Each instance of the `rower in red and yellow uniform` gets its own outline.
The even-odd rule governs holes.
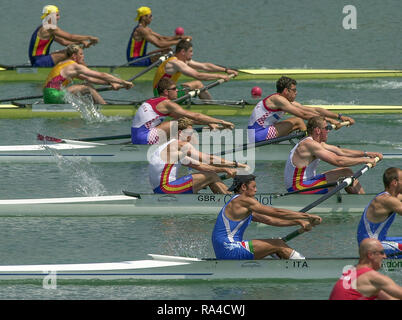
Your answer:
[[[29,46],[29,56],[32,66],[39,67],[53,67],[59,62],[66,59],[66,50],[61,50],[50,53],[51,44],[55,41],[64,46],[74,43],[81,44],[86,48],[98,42],[98,38],[93,36],[72,34],[62,30],[57,25],[57,23],[60,18],[60,13],[58,7],[52,5],[48,5],[43,8],[43,13],[41,17],[42,23],[32,34]]]
[[[225,194],[229,193],[226,186],[221,180],[217,173],[224,173],[229,177],[235,177],[237,170],[233,168],[243,168],[248,169],[247,165],[223,159],[219,157],[199,152],[192,144],[193,120],[184,117],[177,120],[178,137],[174,138],[163,144],[156,147],[156,149],[149,158],[149,178],[154,193],[174,194],[183,193],[196,193],[203,188],[208,186],[213,193],[220,193]],[[181,165],[197,170],[198,172],[179,177],[178,174]]]
[[[178,86],[179,92],[178,97],[182,96],[189,90],[201,89],[203,85],[202,81],[222,79],[228,82],[229,78],[227,74],[233,74],[238,75],[237,71],[223,67],[207,62],[199,62],[192,60],[193,52],[193,46],[191,42],[186,40],[182,40],[176,45],[175,55],[160,65],[155,73],[153,83],[154,95],[157,96],[156,90],[159,81],[163,78],[172,78],[176,84],[181,74],[188,76],[197,80],[184,83]],[[200,93],[199,97],[202,99],[213,99],[207,90]],[[225,72],[226,74],[210,73],[212,72]],[[202,70],[206,72],[200,72],[196,70]]]
[[[126,51],[127,61],[133,66],[148,66],[161,57],[157,55],[137,62],[134,61],[141,57],[159,52],[162,54],[170,51],[170,47],[177,44],[182,39],[187,39],[192,40],[191,36],[180,35],[172,36],[163,36],[153,31],[149,26],[152,21],[152,10],[148,7],[143,6],[137,9],[137,16],[134,21],[138,21],[138,25],[134,27],[129,40]],[[160,49],[147,53],[148,42],[159,48]]]
[[[71,44],[67,46],[66,51],[67,59],[58,63],[50,72],[45,83],[43,91],[45,103],[60,104],[64,103],[64,96],[67,91],[74,94],[90,94],[96,104],[106,104],[106,103],[100,94],[89,84],[75,84],[68,87],[74,77],[95,84],[110,84],[115,91],[123,87],[128,89],[133,87],[133,83],[120,79],[110,74],[92,70],[85,66],[83,49],[78,44]]]

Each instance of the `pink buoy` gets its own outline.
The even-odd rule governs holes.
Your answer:
[[[251,93],[252,97],[255,98],[260,98],[262,94],[262,89],[260,87],[256,86],[252,88]]]
[[[184,29],[181,27],[177,27],[175,30],[175,34],[178,35],[184,35]]]

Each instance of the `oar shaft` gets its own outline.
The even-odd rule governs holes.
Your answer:
[[[296,132],[298,133],[293,133],[286,136],[281,137],[268,140],[262,141],[256,143],[244,144],[241,146],[227,151],[223,151],[216,155],[223,155],[237,152],[252,148],[255,148],[266,145],[278,143],[284,141],[290,140],[298,138],[298,139],[302,138],[306,136],[306,132]]]
[[[197,96],[201,93],[218,85],[226,81],[222,79],[219,79],[207,85],[200,89],[192,90],[185,95],[179,98],[174,100],[174,102],[179,103],[189,98],[191,98],[195,96]],[[236,76],[233,74],[232,74],[228,76],[230,79]]]
[[[143,75],[155,67],[160,65],[162,62],[166,60],[173,55],[173,52],[169,52],[168,54],[162,56],[156,61],[134,76],[127,80],[129,82],[131,82]],[[114,89],[110,86],[105,86],[107,87],[101,87],[96,90],[99,92],[108,91]]]

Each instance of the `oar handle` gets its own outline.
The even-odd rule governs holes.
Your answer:
[[[338,124],[339,129],[340,128],[342,127],[351,125],[350,121],[345,121]],[[329,130],[332,130],[337,128],[337,125],[333,124],[329,124],[328,127]]]
[[[191,98],[195,96],[197,96],[201,93],[222,83],[226,81],[223,79],[219,79],[215,81],[203,87],[204,88],[189,91],[187,94],[177,99],[173,100],[174,102],[179,103],[189,98]],[[229,79],[235,77],[235,74],[231,74],[230,76],[229,74]]]

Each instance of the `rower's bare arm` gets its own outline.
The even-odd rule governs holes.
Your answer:
[[[113,87],[113,84],[121,85],[121,86],[126,88],[127,89],[133,87],[133,83],[120,79],[110,74],[93,70],[90,69],[82,65],[77,64],[73,64],[76,69],[78,75],[82,78],[86,78],[86,80],[92,82],[96,84],[111,84]]]
[[[260,203],[255,199],[250,199],[251,203],[250,204],[249,209],[258,214],[266,215],[272,217],[289,220],[309,220],[310,218],[310,214],[292,211],[287,209],[277,208],[272,207],[263,205]]]
[[[365,163],[371,163],[374,167],[376,162],[373,158],[358,157],[344,156],[339,155],[327,147],[331,146],[327,144],[321,144],[317,142],[313,141],[306,141],[305,145],[308,149],[312,155],[332,165],[339,167],[352,166]]]
[[[402,287],[397,284],[390,278],[380,273],[376,272],[375,276],[371,277],[370,281],[372,285],[376,288],[381,290],[393,298],[401,300],[402,298]]]
[[[218,74],[214,73],[207,73],[199,72],[195,69],[190,66],[194,64],[191,61],[188,65],[182,61],[178,60],[174,60],[169,62],[173,65],[174,65],[174,70],[178,71],[187,76],[203,81],[222,79],[228,82],[229,78],[227,75]]]
[[[252,220],[255,222],[264,223],[264,224],[273,226],[282,227],[298,225],[298,220],[287,220],[270,216],[265,215],[256,213],[257,212],[253,212],[252,215]]]
[[[178,40],[171,39],[167,39],[154,32],[148,28],[141,28],[140,35],[149,42],[159,48],[164,48],[173,46],[177,44]]]
[[[396,197],[385,197],[384,200],[383,204],[385,208],[386,208],[388,212],[395,212],[399,214],[400,215],[402,215],[402,203],[400,199]]]
[[[76,43],[82,43],[86,46],[85,41],[89,41],[91,43],[89,44],[94,44],[98,43],[99,39],[96,37],[85,35],[72,34],[65,31],[59,28],[56,28],[53,32],[56,37],[65,39],[66,40]]]
[[[307,120],[315,115],[314,113],[313,113],[308,109],[303,108],[299,108],[295,102],[294,103],[290,103],[286,98],[279,96],[275,96],[271,98],[275,104],[275,108],[281,109],[282,110],[297,117]]]
[[[177,119],[181,117],[186,117],[191,119],[195,121],[200,124],[208,124],[213,123],[222,125],[223,127],[232,129],[234,128],[234,124],[223,120],[214,118],[206,115],[183,109],[180,105],[177,104],[172,101],[168,101],[165,105],[168,112],[171,116]]]

